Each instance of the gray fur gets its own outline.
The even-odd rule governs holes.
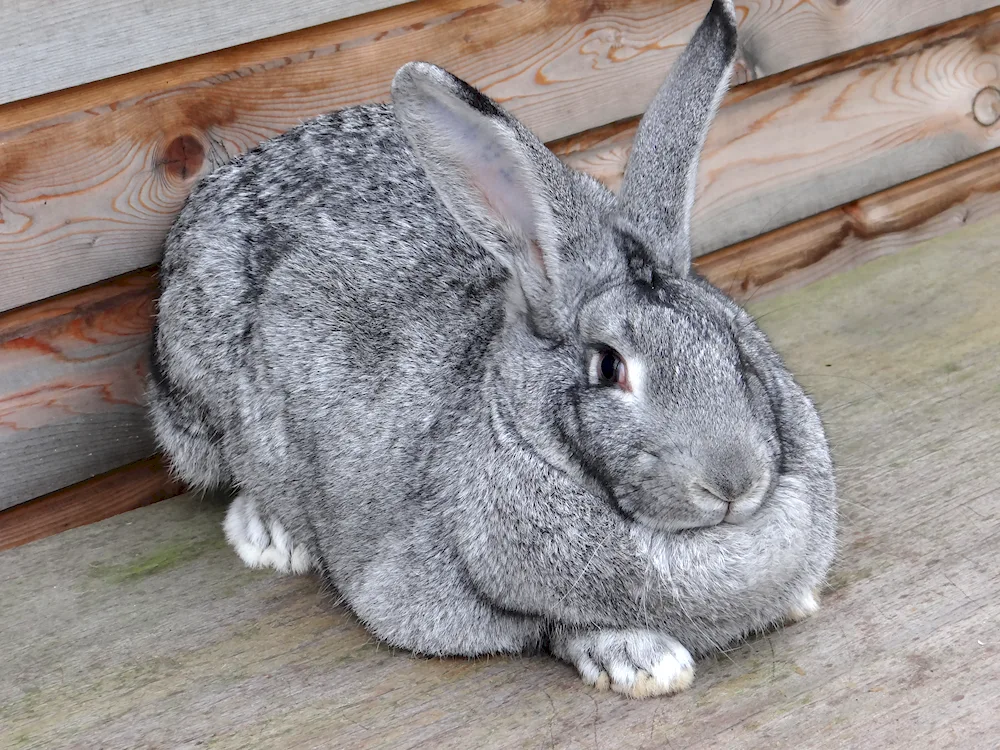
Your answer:
[[[647,240],[657,254],[657,261],[662,270],[685,275],[690,264],[690,216],[694,200],[698,161],[709,127],[731,77],[737,48],[737,34],[735,13],[731,3],[717,0],[647,109],[636,135],[627,171],[620,190],[622,219]]]
[[[645,629],[642,644],[677,644],[701,653],[779,621],[824,578],[835,547],[836,507],[830,457],[816,411],[746,312],[690,271],[687,229],[697,156],[736,52],[731,3],[718,0],[643,121],[620,201],[594,180],[567,169],[516,120],[469,86],[430,64],[412,63],[398,71],[392,105],[353,107],[312,120],[242,156],[199,183],[167,238],[149,396],[155,430],[178,475],[198,487],[234,484],[242,499],[303,546],[361,620],[382,640],[426,655],[516,652],[546,645],[565,658],[593,638]],[[595,383],[595,345],[616,348],[641,380],[631,393]],[[614,649],[644,654],[635,663],[651,662],[649,647],[630,642]]]

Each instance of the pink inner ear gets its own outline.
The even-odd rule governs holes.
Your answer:
[[[477,141],[470,143],[470,152],[464,158],[472,183],[483,197],[485,204],[497,219],[510,226],[527,238],[533,240],[537,238],[534,213],[529,187],[521,177],[518,167],[512,162],[517,157],[502,152],[494,143]]]
[[[536,220],[530,181],[524,171],[528,167],[523,161],[526,157],[520,153],[520,147],[495,124],[463,103],[437,100],[438,125],[443,128],[444,141],[453,143],[453,155],[463,167],[473,203],[479,198],[480,207],[497,219],[530,240],[537,240]]]
[[[504,210],[497,206],[492,196],[485,192],[477,181],[473,178],[471,186],[478,194],[482,204],[496,219],[509,225],[526,237],[529,243],[529,257],[542,271],[546,278],[549,279],[543,251],[537,240],[532,236],[526,235],[522,226],[517,226],[508,221]]]
[[[516,162],[518,158],[488,136],[484,138],[484,129],[488,134],[491,128],[469,127],[465,132],[465,145],[469,149],[462,156],[472,194],[479,199],[481,206],[497,221],[511,228],[529,242],[529,256],[548,278],[544,254],[538,240],[531,189]]]
[[[426,89],[424,102],[427,128],[434,147],[434,168],[439,169],[440,183],[438,187],[446,196],[456,217],[474,231],[508,236],[512,233],[528,242],[526,261],[549,278],[542,245],[544,238],[544,208],[535,203],[540,199],[532,170],[532,153],[503,123],[438,90]]]

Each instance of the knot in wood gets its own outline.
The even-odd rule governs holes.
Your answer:
[[[1000,89],[993,86],[987,86],[979,91],[974,98],[972,108],[973,115],[978,123],[985,127],[989,127],[997,123],[1000,118]]]
[[[192,135],[186,134],[173,139],[166,148],[160,165],[170,177],[185,180],[197,176],[205,162],[205,149],[199,140]]]

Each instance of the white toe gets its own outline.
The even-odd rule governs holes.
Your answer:
[[[585,683],[604,690],[609,689],[632,698],[641,698],[678,692],[689,687],[694,679],[694,661],[690,654],[679,642],[667,635],[653,631],[637,630],[602,630],[571,634],[558,634],[553,637],[553,654],[575,665]]]
[[[817,597],[813,591],[806,591],[801,594],[799,598],[789,611],[787,617],[792,622],[798,622],[804,620],[813,615],[821,608]]]
[[[269,530],[271,545],[277,552],[281,556],[286,557],[290,560],[293,545],[288,534],[279,523],[272,521],[269,525]]]
[[[662,659],[650,668],[649,673],[652,684],[647,687],[652,691],[649,695],[666,694],[680,691],[689,687],[693,682],[695,668],[693,659],[688,651],[682,647],[679,654],[674,651],[668,654],[664,655]]]
[[[252,505],[243,496],[239,496],[233,500],[228,510],[223,526],[227,540],[247,566],[253,568],[262,567],[261,554],[267,543],[266,533],[255,513]]]
[[[269,545],[269,537],[264,525],[253,507],[247,504],[242,512],[245,522],[245,540],[247,544],[262,550]]]
[[[627,694],[631,692],[635,685],[637,677],[638,671],[635,665],[625,661],[611,660],[604,665],[610,681],[610,688],[616,692]]]
[[[297,574],[303,574],[309,572],[313,567],[313,562],[311,556],[305,546],[301,545],[296,545],[293,549],[291,560],[291,572]]]
[[[271,522],[268,527],[270,540],[268,547],[262,552],[261,557],[263,564],[282,573],[288,573],[291,569],[291,561],[292,545],[287,533],[279,523]]]
[[[223,525],[226,538],[246,565],[252,568],[270,567],[282,573],[306,573],[314,566],[310,555],[305,545],[296,545],[282,525],[274,521],[267,523],[258,514],[256,504],[241,494],[234,499],[228,511]]]

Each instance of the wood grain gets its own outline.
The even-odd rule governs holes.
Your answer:
[[[392,73],[404,61],[420,57],[445,65],[504,103],[547,141],[641,113],[708,6],[708,0],[612,0],[584,5],[571,0],[497,0],[491,3],[432,0],[312,29],[283,39],[141,75],[136,82],[98,83],[94,95],[79,91],[0,109],[0,309],[7,309],[156,262],[163,235],[194,181],[215,165],[312,115],[348,104],[386,98]],[[866,27],[865,34],[889,35],[908,30],[913,23],[940,20],[991,5],[983,0],[910,0],[907,13],[890,12],[898,0],[871,0],[883,12],[870,16],[837,4],[775,0],[743,5],[741,28],[746,40],[741,78],[770,75],[845,48],[857,28]],[[756,159],[762,134],[751,143]],[[977,69],[987,69],[990,58],[983,58]]]
[[[171,478],[161,458],[154,457],[134,463],[19,505],[0,511],[0,551],[14,548],[70,529],[97,522],[180,494],[183,490],[181,484]]]
[[[937,748],[992,750],[1000,733],[1000,644],[997,639],[1000,593],[996,548],[1000,535],[1000,494],[993,459],[1000,450],[1000,396],[994,371],[1000,343],[1000,225],[995,220],[874,262],[752,308],[822,408],[837,459],[842,508],[841,552],[820,612],[807,622],[779,630],[700,663],[692,691],[670,698],[633,702],[585,688],[572,669],[543,656],[470,660],[419,659],[381,646],[311,578],[282,577],[246,570],[221,538],[222,509],[184,496],[4,553],[2,583],[5,658],[0,663],[0,746],[179,747],[533,748]]]
[[[0,510],[153,454],[153,443],[143,408],[143,393],[155,290],[153,273],[141,272],[9,313],[0,320]]]
[[[4,362],[6,341],[66,341],[66,331],[101,331],[100,337],[82,336],[77,358],[69,361],[57,348],[36,347],[22,385],[0,386],[0,410],[6,410],[8,423],[17,424],[26,413],[34,424],[7,432],[1,445],[12,466],[17,466],[22,499],[53,489],[50,472],[67,483],[82,480],[153,449],[145,428],[141,399],[143,361],[139,360],[148,345],[149,317],[155,292],[155,278],[151,271],[143,271],[0,316],[0,362]],[[1000,150],[995,150],[946,169],[698,259],[695,266],[705,277],[740,300],[760,301],[920,242],[1000,215]],[[107,388],[94,387],[93,362],[105,357],[100,381],[116,383],[113,392],[130,396],[109,401]],[[121,453],[89,455],[94,439],[117,447]],[[127,319],[120,346],[107,334]],[[66,435],[95,433],[79,448]],[[62,406],[67,394],[74,394],[74,408],[68,411]],[[108,411],[121,420],[105,427]],[[118,357],[107,358],[108,351],[122,352]],[[143,425],[139,439],[135,436],[136,425]]]
[[[492,6],[497,0],[419,0],[388,9],[224,49],[54,93],[16,102],[0,109],[1,130],[8,132],[101,111],[110,106],[122,107],[152,93],[168,91],[179,86],[263,70],[320,54],[327,54],[340,43],[386,34],[386,29],[403,29],[454,13]],[[739,79],[759,78],[854,48],[912,32],[990,8],[994,4],[989,0],[911,0],[902,12],[892,6],[901,0],[868,0],[862,4],[837,2],[806,4],[793,0],[759,0],[740,4],[741,44],[744,48]],[[701,3],[707,7],[706,0],[673,0],[673,4]]]
[[[195,84],[210,85],[214,82],[236,76],[244,77],[258,74],[270,68],[293,64],[317,55],[332,54],[342,43],[362,44],[396,30],[434,23],[436,18],[446,20],[452,15],[493,5],[496,0],[420,0],[365,14],[207,53],[123,75],[16,102],[0,107],[0,131],[15,133],[68,120],[79,119],[139,104],[148,96]]]
[[[1000,145],[1000,124],[981,125],[973,111],[978,95],[1000,84],[1000,11],[999,7],[940,26],[877,44],[736,88],[725,100],[703,151],[694,216],[693,249],[698,256],[928,173]],[[570,165],[594,174],[614,188],[620,183],[637,123],[632,120],[552,144]]]
[[[677,55],[707,4],[652,0],[612,0],[606,4],[581,5],[573,0],[501,0],[490,5],[459,10],[431,5],[422,21],[406,15],[406,26],[370,30],[291,60],[144,96],[139,101],[108,107],[91,116],[38,125],[9,136],[0,148],[0,308],[8,308],[155,262],[167,227],[196,179],[227,159],[311,116],[341,106],[386,98],[392,73],[410,58],[429,58],[474,81],[503,101],[546,137],[557,137],[641,111],[670,61]]]
[[[3,12],[4,23],[0,28],[0,104],[139,70],[145,68],[387,7],[406,0],[284,0],[280,3],[258,3],[251,0],[176,0],[166,3],[138,3],[127,0],[62,0],[53,3],[23,2],[4,3]]]
[[[763,299],[779,292],[797,288],[915,244],[1000,215],[1000,148],[877,194],[860,199],[696,259],[695,266],[704,276],[738,300]]]

